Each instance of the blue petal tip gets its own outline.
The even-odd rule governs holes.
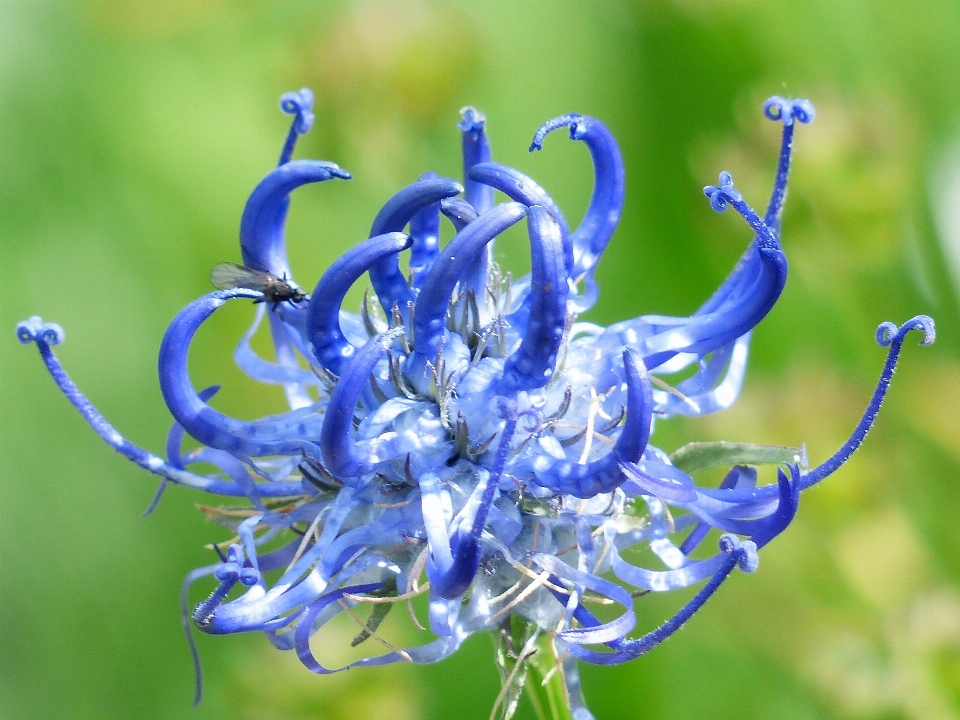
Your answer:
[[[466,106],[459,111],[462,119],[458,126],[461,131],[465,133],[476,133],[484,130],[486,119],[483,113],[471,106]]]

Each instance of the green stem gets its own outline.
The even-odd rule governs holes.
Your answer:
[[[524,687],[533,706],[538,720],[573,720],[563,676],[563,670],[555,655],[551,635],[544,633],[536,641],[537,652],[531,656],[527,662],[527,679]]]

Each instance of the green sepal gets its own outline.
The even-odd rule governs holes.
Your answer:
[[[528,666],[522,657],[525,646],[536,627],[517,616],[511,614],[493,634],[495,646],[495,660],[501,682],[501,693],[499,699],[499,720],[510,720],[516,712],[519,700],[526,683]],[[517,663],[523,663],[519,668]]]

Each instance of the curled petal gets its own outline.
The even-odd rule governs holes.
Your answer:
[[[376,263],[388,256],[394,256],[401,251],[410,247],[412,238],[399,232],[391,232],[371,238],[352,248],[331,265],[318,282],[310,298],[307,316],[307,332],[318,363],[335,376],[339,376],[345,363],[354,355],[356,348],[346,338],[341,329],[339,319],[343,299],[351,286]]]
[[[778,483],[775,487],[779,495],[778,506],[771,513],[767,503],[745,502],[720,514],[705,511],[703,502],[687,505],[690,510],[715,529],[750,536],[759,548],[768,543],[789,525],[797,511],[801,486],[799,469],[791,464],[790,468],[792,480],[778,467]],[[742,519],[746,517],[755,519]]]
[[[720,485],[720,489],[729,489],[737,487],[744,487],[752,489],[756,486],[757,474],[756,468],[745,466],[734,466],[726,475]],[[688,555],[699,545],[709,532],[711,526],[705,522],[700,522],[682,543],[679,548],[684,555]]]
[[[539,206],[531,206],[528,215],[528,229],[531,251],[531,278],[529,300],[529,317],[521,345],[508,359],[504,367],[503,375],[497,387],[497,392],[504,394],[541,387],[547,383],[553,373],[558,352],[562,342],[566,319],[567,286],[564,265],[563,246],[559,224],[547,210]]]
[[[417,212],[410,221],[410,234],[413,239],[409,263],[412,287],[418,290],[433,263],[439,251],[439,223],[440,203],[433,203]],[[420,180],[431,180],[440,177],[435,173],[429,172],[421,175]]]
[[[329,472],[339,479],[347,481],[369,472],[375,463],[356,448],[351,436],[355,409],[361,393],[369,382],[371,373],[385,351],[403,331],[401,327],[373,337],[355,354],[345,366],[328,404],[319,437],[319,443],[324,464]]]
[[[371,237],[391,232],[401,232],[418,212],[448,197],[455,196],[463,191],[462,185],[452,180],[444,178],[433,178],[416,182],[395,194],[382,208],[373,222],[370,233]],[[371,281],[381,304],[388,317],[391,315],[393,307],[397,306],[406,320],[408,310],[408,304],[415,299],[412,291],[399,267],[398,259],[394,256],[383,258],[372,266],[369,271]]]
[[[588,499],[600,493],[610,492],[626,480],[619,466],[620,461],[637,462],[643,454],[650,437],[654,404],[649,379],[641,357],[634,349],[628,348],[622,353],[627,387],[627,407],[625,421],[620,435],[611,451],[603,457],[583,464],[541,456],[535,459],[533,467],[536,483],[555,492]]]
[[[505,203],[495,207],[464,228],[440,253],[424,283],[417,301],[412,322],[414,334],[414,351],[423,357],[433,360],[444,332],[447,310],[452,294],[468,263],[484,246],[523,217],[528,210],[520,203]]]
[[[622,559],[615,544],[611,543],[610,549],[612,570],[618,578],[638,588],[655,592],[669,591],[689,586],[714,575],[723,564],[725,558],[722,553],[707,559],[691,563],[676,569],[661,571],[653,571],[634,566]]]
[[[905,338],[912,330],[920,330],[924,334],[920,344],[927,345],[935,341],[935,327],[932,319],[924,315],[916,317],[899,327],[892,323],[883,323],[877,329],[877,339],[881,346],[889,345],[887,357],[878,382],[870,401],[861,418],[848,440],[827,460],[799,477],[799,489],[803,490],[821,481],[834,472],[847,461],[861,444],[875,421],[889,388]],[[767,485],[753,489],[749,488],[712,489],[698,488],[700,498],[694,511],[703,506],[706,499],[718,502],[720,507],[727,508],[729,517],[743,516],[735,509],[739,507],[747,508],[782,494],[782,486],[778,482],[778,486]]]
[[[450,556],[444,551],[439,554],[446,565],[449,556],[449,565],[441,571],[436,568],[436,563],[428,561],[427,568],[433,593],[444,599],[456,599],[463,595],[472,583],[478,569],[482,553],[480,539],[492,504],[496,496],[498,485],[516,427],[518,416],[513,402],[500,397],[498,404],[500,415],[506,420],[492,468],[479,488],[483,490],[468,530],[458,529],[450,544]]]
[[[646,462],[642,459],[636,463],[621,460],[620,468],[629,481],[638,488],[641,493],[677,503],[692,502],[697,499],[696,489],[692,478],[679,470],[663,463]],[[661,472],[656,472],[652,467],[657,467]]]
[[[559,208],[546,191],[530,178],[514,168],[496,163],[491,162],[474,165],[467,175],[475,181],[483,183],[502,192],[513,201],[522,203],[528,206],[539,205],[547,209],[560,225],[564,246],[565,267],[569,278],[573,265],[573,252],[566,220]]]
[[[636,658],[645,654],[666,640],[694,615],[719,588],[735,567],[740,566],[743,571],[750,572],[756,569],[756,549],[753,543],[749,541],[743,542],[731,535],[723,535],[720,541],[720,547],[725,556],[708,583],[679,611],[671,618],[656,629],[639,638],[623,640],[609,644],[614,648],[614,652],[604,653],[588,650],[575,642],[570,642],[569,647],[572,654],[582,660],[601,665],[619,664]],[[601,624],[590,613],[581,608],[576,618],[586,627]],[[571,630],[559,634],[566,639],[566,634]]]
[[[226,416],[213,409],[198,396],[190,380],[187,361],[189,346],[201,324],[230,298],[260,298],[261,294],[250,290],[236,289],[211,293],[195,301],[182,310],[170,324],[162,340],[159,359],[159,371],[161,391],[171,413],[190,435],[208,446],[251,457],[287,453],[299,453],[303,439],[318,436],[320,417],[306,408],[283,415],[248,422]]]
[[[478,569],[481,558],[482,548],[478,540],[467,534],[457,532],[450,541],[451,565],[445,572],[435,571],[433,563],[428,562],[427,569],[432,591],[441,598],[451,600],[460,599],[472,583]]]
[[[847,441],[826,461],[802,476],[801,484],[803,489],[823,480],[843,465],[861,444],[875,421],[890,385],[905,338],[912,330],[919,330],[924,333],[920,345],[930,345],[935,341],[936,335],[934,322],[929,316],[921,315],[913,318],[899,327],[892,323],[886,322],[879,326],[876,334],[878,345],[889,347],[888,354],[875,391],[860,421]]]
[[[750,534],[751,539],[758,549],[767,544],[787,527],[796,515],[801,487],[799,468],[795,465],[789,465],[791,476],[789,480],[782,469],[778,467],[778,478],[779,500],[777,510],[771,515],[759,521],[757,525]]]
[[[733,186],[729,172],[720,175],[720,186],[708,186],[704,191],[714,207],[722,211],[728,204],[734,206],[758,235],[752,246],[758,257],[755,276],[743,280],[741,292],[728,297],[710,313],[695,316],[640,343],[648,367],[655,368],[673,357],[679,352],[705,354],[733,341],[753,328],[771,309],[781,294],[787,278],[787,263],[777,238],[743,199]]]
[[[42,319],[36,316],[17,325],[17,338],[24,343],[35,342],[48,371],[58,387],[100,437],[117,452],[146,470],[173,482],[204,491],[227,496],[245,496],[245,490],[234,483],[188,472],[171,464],[154,454],[132,443],[121,435],[103,416],[80,390],[65,371],[50,346],[62,342],[65,333],[56,323],[43,323]],[[264,496],[289,496],[301,493],[301,486],[299,482],[263,484],[260,494]]]
[[[249,267],[271,273],[277,277],[290,279],[290,272],[286,256],[284,229],[290,193],[305,184],[329,180],[333,178],[350,179],[351,175],[333,163],[307,160],[298,160],[285,163],[269,173],[255,188],[247,202],[241,219],[240,239],[243,262]]]
[[[492,208],[494,203],[493,188],[483,183],[470,178],[469,171],[475,164],[491,162],[492,157],[489,141],[485,131],[485,116],[473,107],[466,107],[461,110],[462,121],[458,124],[462,134],[462,147],[464,186],[464,193],[466,204],[475,209],[474,217]],[[472,260],[465,272],[461,285],[472,290],[476,296],[481,297],[485,288],[489,268],[493,258],[493,245],[486,245]],[[459,232],[464,226],[456,219],[451,217]]]
[[[666,418],[678,414],[693,416],[706,415],[731,406],[738,396],[744,379],[751,335],[748,333],[712,352],[707,360],[700,362],[700,371],[675,386],[675,392],[664,390],[653,390],[658,409]]]
[[[175,421],[168,432],[166,447],[168,462],[171,466],[180,470],[185,469],[181,448],[184,437],[186,433],[182,426]],[[154,496],[142,514],[145,518],[152,513],[162,498],[168,482],[167,478],[163,477]],[[220,385],[214,385],[200,391],[199,395],[202,400],[207,401],[213,397],[220,389]]]
[[[471,261],[465,269],[459,282],[459,287],[465,291],[471,291],[475,297],[483,297],[487,286],[489,269],[492,258],[492,244],[486,244]],[[471,204],[459,198],[448,198],[441,202],[441,211],[451,222],[458,233],[478,217],[478,212]]]
[[[457,232],[461,231],[470,223],[477,219],[478,213],[476,209],[469,203],[464,200],[454,197],[443,200],[440,205],[440,210],[454,225]]]
[[[596,592],[613,600],[625,608],[625,612],[612,622],[587,626],[580,628],[563,631],[560,636],[569,643],[580,644],[607,643],[621,639],[636,626],[632,599],[627,591],[614,583],[590,573],[578,571],[551,555],[539,553],[533,556],[534,562],[561,579]]]
[[[350,586],[331,591],[308,605],[298,623],[295,633],[297,655],[303,665],[314,673],[323,674],[329,674],[336,671],[327,669],[318,662],[311,651],[309,644],[314,622],[322,610],[332,603],[339,601],[347,594],[359,594],[371,592],[379,588],[382,583],[371,583],[367,584]]]
[[[277,361],[277,366],[288,370],[294,373],[302,368],[294,349],[302,347],[302,339],[298,328],[287,324],[280,314],[271,312],[268,317],[268,324],[270,329]],[[296,410],[308,407],[314,403],[304,382],[295,382],[284,383],[284,391],[291,409]],[[313,384],[312,380],[307,384]]]
[[[591,155],[594,167],[594,188],[586,214],[578,227],[571,235],[574,259],[572,277],[579,277],[595,267],[618,224],[624,203],[625,187],[623,160],[617,144],[613,136],[604,124],[594,118],[573,113],[556,118],[544,124],[535,134],[530,150],[539,150],[546,135],[559,128],[569,126],[571,139],[584,141]]]
[[[302,387],[308,385],[319,385],[320,381],[314,373],[295,364],[284,364],[268,361],[258,355],[251,345],[252,339],[256,333],[267,311],[267,303],[259,304],[254,320],[242,337],[235,350],[233,356],[235,364],[249,377],[259,382],[273,384],[288,384]]]
[[[768,100],[764,107],[764,114],[770,119],[776,121],[783,119],[783,126],[780,151],[775,179],[767,209],[764,218],[764,223],[774,235],[779,236],[782,213],[786,195],[792,156],[794,131],[796,126],[792,120],[794,116],[793,103],[798,104],[796,118],[802,122],[810,122],[813,117],[813,107],[804,100],[790,101],[776,96]],[[744,284],[755,275],[758,258],[752,244],[725,281],[704,305],[697,311],[697,315],[712,312],[730,296],[742,290]]]

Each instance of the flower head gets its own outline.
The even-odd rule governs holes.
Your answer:
[[[388,650],[347,666],[435,662],[453,653],[474,632],[522,626],[505,652],[519,668],[544,637],[560,661],[571,704],[581,708],[575,660],[609,665],[636,658],[659,644],[700,608],[736,567],[750,573],[758,567],[757,551],[783,531],[796,514],[800,491],[829,475],[856,450],[877,415],[907,331],[921,329],[926,343],[934,341],[933,321],[922,315],[901,326],[881,324],[877,340],[890,349],[878,388],[850,440],[826,462],[809,470],[800,449],[695,442],[669,455],[650,442],[656,420],[715,412],[733,403],[743,380],[751,329],[774,307],[788,276],[779,230],[796,124],[814,119],[809,102],[773,97],[763,106],[766,117],[782,124],[782,147],[771,199],[762,217],[745,201],[728,172],[703,191],[716,211],[731,207],[748,223],[750,240],[740,261],[717,291],[691,317],[644,316],[605,327],[577,320],[598,298],[595,271],[623,211],[624,175],[620,152],[609,130],[597,119],[572,113],[546,122],[535,134],[530,150],[540,150],[548,134],[562,128],[588,148],[596,172],[593,193],[584,218],[574,230],[544,188],[522,173],[493,161],[482,115],[471,107],[462,110],[463,183],[428,173],[390,198],[373,220],[369,236],[332,264],[305,300],[287,264],[283,228],[291,191],[305,184],[351,177],[333,163],[291,159],[296,139],[313,124],[311,92],[284,94],[280,108],[295,116],[278,165],[255,188],[243,212],[239,236],[245,272],[187,306],[173,319],[160,345],[160,390],[174,418],[165,460],[128,442],[95,410],[64,372],[50,348],[63,340],[62,330],[35,317],[17,326],[20,341],[36,343],[52,375],[67,396],[110,445],[162,479],[160,493],[169,481],[249,503],[244,509],[208,511],[236,536],[216,546],[220,561],[191,573],[187,584],[212,576],[215,590],[190,613],[196,628],[214,634],[261,630],[281,649],[294,649],[307,669],[329,674],[313,655],[309,641],[336,614],[371,606],[356,643],[375,636]],[[208,404],[217,387],[197,392],[188,374],[187,352],[200,326],[225,302],[244,299],[262,302],[233,357],[250,378],[284,388],[291,411],[250,422],[228,417]],[[420,594],[428,594],[431,641],[401,650],[379,636],[376,629],[390,607]],[[634,639],[634,596],[705,582],[698,595],[658,629]],[[491,259],[494,239],[519,222],[527,225],[531,274],[514,280]],[[375,291],[356,315],[341,308],[346,292],[367,273]],[[275,362],[257,356],[249,342],[266,316],[276,351]],[[719,488],[699,487],[690,473],[724,464],[732,467]],[[634,546],[649,546],[662,566],[639,568],[623,555]],[[757,485],[757,464],[781,464],[776,485]],[[616,619],[602,623],[588,608],[595,601],[621,606]],[[695,552],[712,529],[721,532],[715,554]],[[438,239],[442,216],[453,224],[457,235],[442,248]],[[506,676],[505,705],[522,684],[523,672]],[[282,284],[285,294],[267,293],[258,277]],[[188,469],[198,463],[218,469],[205,475]],[[409,274],[399,269],[402,252],[409,252]],[[201,447],[183,452],[186,433]],[[673,385],[661,378],[683,372]],[[509,200],[495,205],[494,190]]]

